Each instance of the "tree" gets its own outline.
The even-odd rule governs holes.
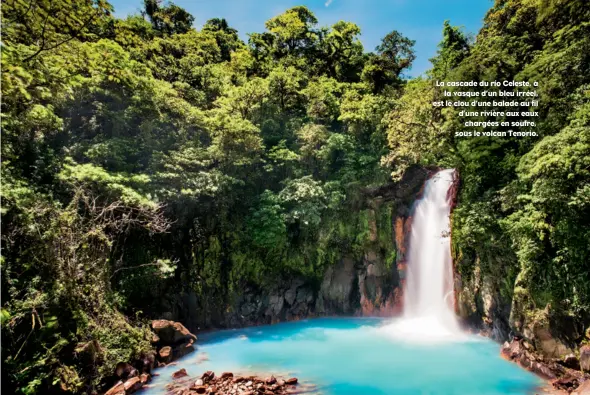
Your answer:
[[[294,7],[279,15],[267,21],[265,25],[267,29],[274,37],[273,55],[277,58],[288,56],[286,55],[296,56],[307,53],[315,43],[317,39],[316,35],[312,28],[317,22],[317,20],[312,12],[307,8],[303,6]]]
[[[172,3],[170,3],[162,7],[161,4],[161,0],[144,0],[145,13],[151,22],[154,29],[164,35],[182,34],[188,32],[191,28],[194,21],[194,17],[184,9]]]
[[[112,11],[112,6],[104,0],[67,1],[35,0],[24,2],[16,0],[9,0],[3,6],[3,41],[9,45],[22,44],[28,47],[21,58],[24,62],[30,61],[43,52],[53,50],[73,40],[85,41],[90,40],[96,40],[102,33],[102,28]]]
[[[382,92],[386,86],[393,86],[400,85],[401,81],[400,77],[403,70],[410,68],[415,56],[413,47],[416,42],[405,37],[400,33],[396,31],[392,31],[381,40],[381,44],[376,47],[377,55],[370,54],[362,72],[362,79],[372,87],[374,93]]]
[[[442,80],[446,78],[449,72],[460,64],[464,58],[468,56],[470,51],[471,40],[465,35],[459,27],[451,26],[448,20],[444,22],[443,31],[443,38],[438,47],[437,56],[429,60],[433,65],[432,73],[433,77]]]

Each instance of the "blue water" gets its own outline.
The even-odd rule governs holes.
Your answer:
[[[164,385],[169,382],[172,372],[184,367],[191,376],[200,376],[204,371],[211,370],[220,375],[223,371],[271,373],[287,376],[296,376],[302,381],[316,384],[323,395],[399,395],[530,395],[541,382],[537,377],[500,357],[498,344],[476,335],[459,342],[445,342],[425,344],[407,343],[388,336],[382,327],[387,321],[376,318],[331,318],[327,319],[316,319],[266,326],[214,332],[200,335],[198,341],[198,350],[179,360],[177,365],[156,370],[160,375],[154,378],[154,387],[142,393],[152,395],[165,393]],[[210,360],[202,361],[205,352]]]

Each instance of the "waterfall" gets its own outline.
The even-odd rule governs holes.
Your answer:
[[[408,249],[407,274],[403,304],[404,310],[402,318],[385,327],[388,333],[409,340],[427,341],[460,338],[462,333],[459,327],[454,311],[453,269],[450,248],[450,207],[449,190],[454,182],[455,172],[452,168],[438,172],[426,182],[422,198],[416,201],[413,210],[411,231]]]

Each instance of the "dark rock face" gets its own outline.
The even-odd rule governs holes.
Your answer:
[[[376,251],[368,251],[360,261],[349,257],[344,257],[327,269],[320,284],[300,277],[277,282],[270,292],[252,287],[246,289],[227,316],[226,325],[232,327],[248,326],[294,320],[317,316],[350,315],[393,315],[399,280],[396,266],[387,268],[384,257]]]
[[[392,315],[398,312],[397,308],[399,307],[398,300],[400,281],[397,267],[388,268],[385,263],[384,258],[374,251],[369,251],[364,255],[363,264],[359,273],[359,286],[361,313],[363,315]]]
[[[359,302],[355,300],[355,294],[354,290],[358,285],[358,276],[354,260],[349,257],[345,257],[335,265],[328,268],[324,276],[319,294],[315,305],[316,311],[320,314],[354,314]]]

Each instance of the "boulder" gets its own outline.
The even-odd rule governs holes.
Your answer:
[[[198,394],[205,394],[207,390],[207,387],[200,385],[202,386],[197,386],[190,388]]]
[[[143,384],[140,378],[138,377],[134,377],[124,382],[124,388],[126,392],[126,394],[130,394],[135,392],[142,388]]]
[[[106,392],[105,395],[125,395],[126,392],[124,384],[122,381],[119,381],[119,382]]]
[[[224,379],[233,377],[233,373],[229,372],[225,372],[223,373],[222,373],[220,377],[222,378],[220,379]]]
[[[215,377],[215,375],[213,371],[206,371],[201,377],[202,381],[205,383],[206,383],[214,379]]]
[[[154,320],[151,325],[152,329],[159,338],[161,343],[167,345],[172,345],[187,342],[190,340],[196,341],[197,337],[193,334],[181,323],[162,319],[163,320]]]
[[[156,355],[155,351],[152,351],[145,354],[144,354],[140,360],[139,367],[141,368],[141,372],[144,373],[151,374],[152,371],[156,365]]]
[[[553,387],[557,388],[558,389],[567,391],[568,393],[579,386],[579,383],[578,378],[568,375],[564,376],[552,382]]]
[[[532,335],[528,334],[533,340],[538,350],[548,357],[560,358],[568,354],[573,353],[571,349],[561,341],[553,336],[549,328],[541,325],[535,325],[532,330]]]
[[[170,346],[166,346],[159,350],[158,356],[159,354],[159,358],[162,362],[166,363],[170,361],[172,354],[172,349]]]
[[[285,382],[285,384],[289,385],[293,385],[297,384],[298,380],[296,377],[294,377],[287,379]]]
[[[119,362],[116,366],[115,371],[115,375],[123,380],[125,380],[129,378],[134,377],[139,375],[139,373],[133,366],[128,363],[124,362]]]
[[[580,355],[579,359],[580,369],[584,372],[590,373],[590,345],[585,345],[580,348]]]
[[[188,374],[186,371],[187,370],[183,368],[177,371],[172,374],[173,379],[178,379],[189,375]]]
[[[194,341],[191,339],[186,342],[175,346],[174,346],[172,350],[172,357],[174,360],[178,359],[191,352],[194,351],[194,345],[193,347]]]

